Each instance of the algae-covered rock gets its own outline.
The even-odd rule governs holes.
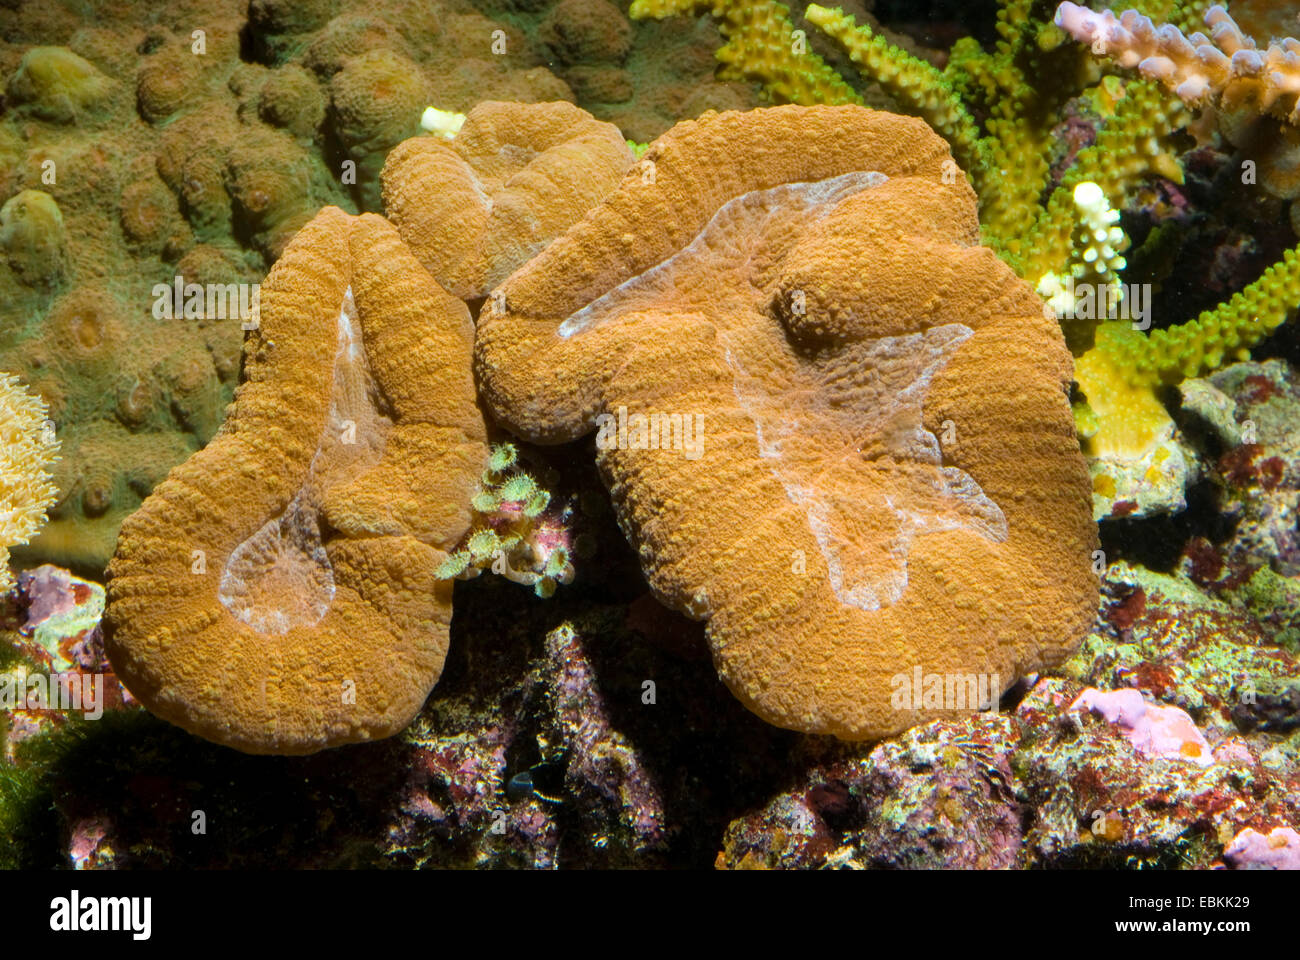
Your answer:
[[[1206,730],[1213,750],[1211,756],[1149,756],[1131,741],[1132,732],[1121,724],[1073,707],[1083,690],[1057,678],[1043,678],[1019,706],[1015,714],[1025,738],[1012,760],[1017,792],[1034,810],[1021,854],[1024,863],[1057,867],[1212,868],[1236,833],[1245,825],[1267,823],[1285,815],[1296,783],[1296,768],[1272,771],[1260,765],[1260,744]]]
[[[1300,666],[1291,654],[1279,647],[1249,610],[1207,595],[1186,577],[1158,574],[1121,561],[1111,565],[1107,573],[1102,609],[1103,628],[1094,631],[1061,670],[1066,676],[1103,688],[1132,687],[1153,698],[1184,709],[1208,730],[1233,731],[1251,724],[1252,708],[1261,696],[1270,695],[1300,679]]]
[[[1019,865],[1026,810],[1015,792],[1009,757],[1021,738],[1013,718],[981,712],[964,721],[938,721],[909,731],[868,751],[860,746],[839,749],[842,755],[804,770],[793,786],[776,792],[768,803],[733,820],[725,832],[715,866],[726,869],[889,868],[937,869],[1006,868]]]

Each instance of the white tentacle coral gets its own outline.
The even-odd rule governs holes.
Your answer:
[[[38,397],[29,393],[14,375],[0,373],[0,594],[13,587],[13,579],[8,567],[9,547],[26,544],[47,519],[46,511],[57,499],[57,491],[48,468],[56,458],[59,445],[47,416],[46,404]]]

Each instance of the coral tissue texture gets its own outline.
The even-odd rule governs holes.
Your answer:
[[[486,457],[485,431],[470,374],[472,326],[466,307],[433,283],[387,221],[326,208],[292,241],[264,287],[260,327],[246,345],[245,376],[229,416],[210,445],[176,468],[124,525],[110,570],[107,649],[118,675],[150,710],[192,732],[248,752],[293,754],[394,734],[412,719],[440,674],[448,641],[452,584],[435,580],[434,571],[469,526],[468,504]]]
[[[1018,675],[1061,662],[1086,632],[1097,602],[1097,582],[1087,566],[1096,541],[1086,474],[1066,398],[1071,357],[1034,293],[978,241],[975,197],[941,139],[916,120],[854,107],[788,107],[685,121],[656,141],[608,199],[490,294],[480,317],[475,359],[484,395],[496,417],[534,442],[561,442],[597,429],[598,460],[624,526],[659,597],[673,607],[706,622],[719,673],[744,704],[775,725],[855,739],[889,735],[965,704],[908,692],[913,677],[987,675],[1005,690]]]
[[[634,160],[619,130],[567,102],[528,104],[487,101],[474,107],[454,141],[424,135],[404,141],[389,154],[382,174],[385,210],[422,263],[449,291],[464,298],[479,298],[605,198]]]

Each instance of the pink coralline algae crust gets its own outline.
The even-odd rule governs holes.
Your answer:
[[[413,866],[454,865],[556,867],[563,852],[566,862],[598,866],[650,864],[667,847],[665,800],[649,759],[617,726],[587,646],[591,633],[565,625],[550,632],[538,659],[532,660],[516,687],[473,687],[474,695],[465,697],[454,681],[435,710],[439,722],[426,725],[419,721],[406,736],[413,746],[405,782],[387,832],[386,855],[390,863]],[[562,824],[580,825],[561,851]],[[544,702],[534,699],[545,686]]]
[[[503,789],[509,773],[506,753],[518,733],[515,717],[503,717],[503,725],[491,724],[468,735],[424,739],[406,749],[406,777],[386,829],[385,854],[390,863],[405,866],[504,866],[548,869],[556,867],[559,830],[544,801],[531,797],[509,804]]]
[[[547,636],[547,655],[554,679],[553,711],[555,721],[569,747],[565,782],[575,795],[575,800],[596,820],[622,821],[634,849],[645,850],[664,847],[667,833],[664,798],[658,784],[631,742],[612,722],[610,707],[600,689],[592,663],[580,636],[570,628],[560,627]]]
[[[0,677],[15,690],[29,690],[29,676],[75,675],[78,688],[90,689],[102,675],[102,710],[113,710],[138,706],[128,692],[121,686],[107,661],[98,618],[103,608],[103,588],[50,564],[19,573],[18,585],[0,619],[0,631],[13,630],[7,637],[18,662]],[[0,729],[4,758],[11,759],[19,742],[68,724],[70,716],[83,716],[85,711],[39,708],[26,701],[14,707],[0,709]]]
[[[1148,700],[1178,707],[1190,713],[1206,737],[1214,744],[1219,733],[1285,732],[1300,725],[1300,663],[1253,608],[1256,598],[1224,590],[1222,601],[1196,588],[1223,568],[1221,559],[1205,541],[1184,564],[1191,565],[1190,576],[1154,574],[1120,561],[1112,564],[1104,581],[1100,628],[1088,637],[1064,673],[1083,684],[1103,689],[1134,688]],[[1278,600],[1264,594],[1257,600],[1273,605]]]
[[[70,612],[88,596],[89,590],[83,587],[80,600],[71,574],[67,570],[47,564],[19,574],[18,581],[19,590],[27,602],[25,629],[29,631],[54,616]]]
[[[1300,870],[1300,834],[1290,827],[1277,827],[1265,835],[1251,828],[1244,829],[1234,838],[1225,851],[1224,857],[1234,869],[1246,869]]]
[[[1032,733],[1032,747],[1019,751],[1013,761],[1018,787],[1034,814],[1026,834],[1026,863],[1067,867],[1121,867],[1210,868],[1221,865],[1222,849],[1244,828],[1294,819],[1300,778],[1293,762],[1272,749],[1270,738],[1229,738],[1215,745],[1216,762],[1208,765],[1150,758],[1135,750],[1118,723],[1089,722],[1068,707],[1079,699],[1083,688],[1057,678],[1041,678],[1015,711],[1023,733]]]
[[[1089,710],[1122,727],[1126,737],[1140,753],[1149,758],[1172,758],[1209,766],[1215,762],[1210,746],[1187,713],[1176,707],[1148,704],[1136,689],[1105,691],[1087,688],[1071,706],[1071,710]]]
[[[68,854],[73,869],[107,869],[114,865],[114,853],[109,836],[112,824],[100,818],[91,818],[77,821],[73,826],[70,834]]]

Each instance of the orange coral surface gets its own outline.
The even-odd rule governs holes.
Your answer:
[[[411,721],[440,674],[449,637],[451,586],[433,574],[469,525],[469,502],[486,458],[485,428],[475,403],[469,367],[472,326],[466,306],[437,287],[384,219],[326,208],[292,242],[266,282],[260,327],[247,345],[245,377],[230,415],[211,444],[171,472],[125,524],[110,569],[107,648],[120,677],[150,710],[204,737],[253,753],[305,753],[337,744],[392,735]]]
[[[993,676],[1003,690],[1021,674],[1059,663],[1083,637],[1096,609],[1097,583],[1088,566],[1096,542],[1087,477],[1066,398],[1071,356],[1034,293],[978,241],[975,198],[941,140],[921,121],[854,107],[778,108],[685,121],[659,139],[605,202],[491,293],[480,317],[475,353],[480,383],[494,416],[533,442],[561,442],[597,429],[598,458],[624,525],[661,600],[706,621],[719,673],[747,706],[774,724],[848,738],[888,736],[952,707],[899,694],[914,676]]]

